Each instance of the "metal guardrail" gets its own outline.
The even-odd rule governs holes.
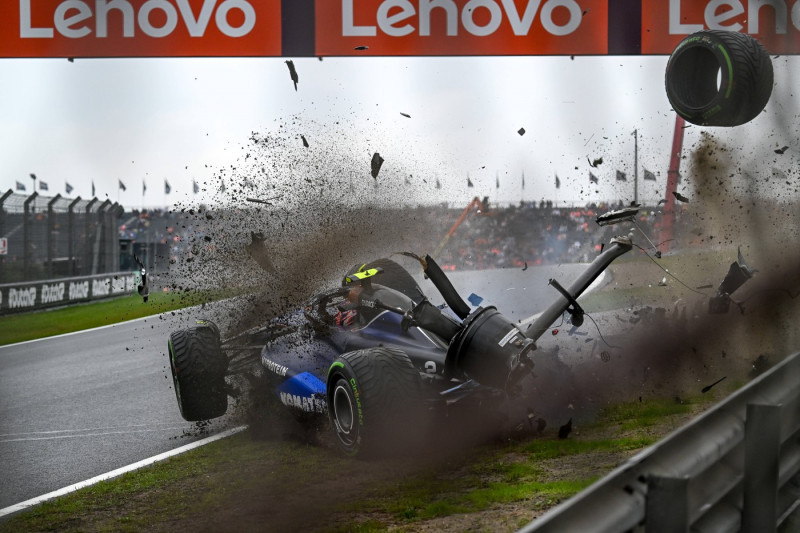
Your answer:
[[[718,405],[663,440],[633,457],[595,484],[536,519],[520,530],[524,533],[563,532],[732,532],[761,533],[781,530],[797,532],[800,521],[800,352],[792,355]]]

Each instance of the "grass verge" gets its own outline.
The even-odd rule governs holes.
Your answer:
[[[557,439],[554,432],[492,442],[446,458],[425,463],[415,461],[368,462],[343,457],[329,447],[288,440],[255,440],[246,432],[54,500],[0,523],[0,529],[11,531],[117,531],[262,530],[266,523],[273,530],[364,531],[457,531],[473,528],[495,531],[514,531],[548,508],[582,490],[637,451],[653,443],[711,403],[708,397],[679,402],[657,399],[613,406],[601,412],[595,421],[576,427],[568,439]]]
[[[132,295],[105,301],[82,304],[48,310],[8,315],[0,317],[0,346],[8,344],[73,332],[158,314],[234,296],[238,293],[228,290],[173,292],[152,293],[145,304],[139,295]]]

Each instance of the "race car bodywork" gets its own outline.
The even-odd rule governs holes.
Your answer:
[[[447,305],[434,306],[423,294],[410,274],[392,260],[384,259],[352,269],[340,286],[318,295],[301,310],[272,320],[264,326],[222,341],[214,323],[200,320],[196,327],[171,333],[168,354],[181,415],[188,420],[201,420],[224,415],[230,390],[225,377],[253,371],[253,360],[260,362],[262,378],[268,381],[276,399],[301,417],[327,415],[340,448],[347,454],[368,453],[404,445],[413,432],[405,428],[420,426],[425,414],[468,402],[486,403],[524,392],[524,379],[533,369],[535,340],[566,311],[575,323],[582,321],[583,311],[575,300],[614,259],[632,249],[628,238],[615,238],[568,289],[550,280],[560,294],[550,307],[524,331],[492,306],[472,309],[463,301],[432,257],[418,258],[426,275],[442,295]]]

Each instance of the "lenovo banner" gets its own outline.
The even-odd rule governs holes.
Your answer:
[[[608,0],[316,0],[316,49],[318,55],[353,55],[354,51],[363,55],[545,55],[574,54],[606,54],[608,50]]]
[[[676,45],[689,34],[706,29],[734,31],[750,34],[760,41],[771,54],[800,54],[800,0],[668,0],[650,1],[642,0],[642,54],[670,54]]]
[[[237,56],[281,56],[281,0],[1,0],[0,5],[0,57],[72,57]]]

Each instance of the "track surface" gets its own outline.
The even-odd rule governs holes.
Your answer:
[[[5,480],[0,486],[0,508],[4,508],[186,444],[202,437],[196,427],[182,419],[177,408],[167,365],[166,338],[173,326],[166,320],[153,317],[99,329],[4,347],[0,347],[0,476]]]
[[[181,327],[189,321],[191,313],[179,313],[129,322],[89,331],[8,346],[0,348],[0,476],[4,481],[0,486],[0,508],[4,508],[127,465],[202,438],[196,426],[182,420],[176,404],[166,354],[166,340],[171,330]],[[563,285],[569,284],[585,268],[579,265],[563,265],[557,267],[453,273],[451,279],[465,299],[473,292],[485,299],[482,305],[494,305],[511,320],[523,320],[544,309],[557,295],[547,284],[548,278],[557,277]],[[421,287],[436,302],[435,291],[430,282],[420,280]],[[211,428],[211,434],[228,428],[226,421],[222,419]]]

